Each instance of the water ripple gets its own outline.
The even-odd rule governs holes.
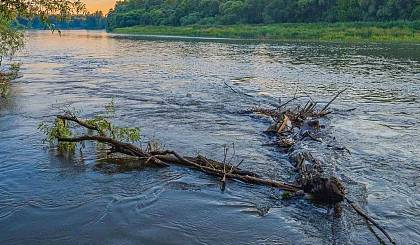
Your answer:
[[[418,46],[405,44],[272,43],[225,40],[169,40],[111,35],[102,32],[66,31],[61,38],[46,32],[30,32],[26,51],[20,55],[23,77],[12,84],[12,98],[1,102],[0,116],[0,243],[5,244],[50,243],[73,244],[76,238],[79,243],[102,243],[253,244],[343,244],[378,243],[363,220],[345,207],[342,218],[334,219],[324,207],[319,207],[306,200],[282,201],[280,192],[264,187],[249,186],[242,183],[229,181],[225,192],[220,192],[218,179],[184,168],[146,169],[135,171],[96,171],[97,148],[88,143],[82,155],[62,156],[55,149],[45,150],[41,142],[42,136],[36,129],[37,124],[57,113],[60,106],[70,104],[81,109],[86,117],[92,116],[114,97],[116,101],[116,116],[121,124],[141,127],[144,139],[158,138],[169,148],[188,154],[205,154],[212,158],[223,159],[223,144],[235,143],[238,159],[245,159],[243,167],[273,178],[293,180],[294,173],[284,154],[266,145],[273,138],[261,132],[267,127],[267,122],[238,113],[252,106],[269,106],[303,92],[327,102],[334,93],[346,87],[348,91],[331,106],[338,111],[327,122],[332,128],[327,137],[347,147],[353,155],[316,148],[316,154],[327,163],[326,168],[339,176],[347,186],[350,196],[387,227],[400,243],[407,244],[420,240],[418,216],[419,161],[420,83]],[[224,84],[229,83],[237,94]]]

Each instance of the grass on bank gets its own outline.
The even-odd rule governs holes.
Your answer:
[[[411,42],[420,43],[420,21],[397,21],[393,22],[362,22],[340,23],[293,23],[281,24],[259,25],[242,25],[220,26],[183,26],[179,27],[165,26],[137,26],[121,28],[117,28],[111,31],[115,33],[128,34],[159,35],[187,36],[200,37],[235,38],[246,39],[277,40],[308,40],[331,41],[341,41],[356,42],[360,41],[383,42]]]

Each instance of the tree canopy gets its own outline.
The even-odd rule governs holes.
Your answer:
[[[54,26],[50,25],[48,20],[49,16],[55,15],[62,19],[67,18],[84,10],[86,6],[79,0],[0,0],[0,65],[1,67],[1,62],[4,58],[13,56],[23,45],[23,33],[16,28],[15,22],[17,17],[31,18],[38,16],[41,22],[54,30]]]
[[[116,6],[108,15],[108,29],[138,25],[158,25],[179,26],[197,24],[203,25],[250,24],[261,24],[295,22],[336,22],[359,21],[420,20],[420,9],[418,0],[125,0],[117,2]]]
[[[44,20],[47,20],[48,16],[54,15],[58,15],[64,18],[68,17],[85,9],[85,5],[79,0],[2,0],[0,3],[0,12],[10,18],[15,18],[18,16],[28,17],[39,16]]]
[[[65,19],[60,18],[60,16],[53,15],[47,18],[49,24],[61,30],[64,29],[88,29],[92,30],[97,29],[105,29],[106,25],[106,18],[102,11],[97,11],[93,13],[87,13],[75,15]],[[16,20],[19,24],[27,28],[34,29],[45,29],[45,24],[39,16],[36,16],[32,18],[24,18],[20,17]]]

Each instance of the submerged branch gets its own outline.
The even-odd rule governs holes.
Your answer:
[[[60,142],[72,142],[77,143],[85,141],[94,141],[111,145],[113,152],[116,152],[141,158],[148,158],[147,163],[159,166],[168,166],[172,164],[180,165],[195,169],[211,175],[239,180],[248,183],[263,185],[273,187],[291,192],[296,192],[302,189],[299,186],[274,180],[262,178],[256,174],[248,171],[242,170],[236,167],[205,158],[201,156],[193,157],[184,157],[174,151],[167,150],[165,151],[145,152],[140,148],[132,144],[121,142],[108,137],[93,135],[94,136],[84,135],[83,136],[71,138],[56,138]],[[223,165],[232,170],[228,172],[223,172]],[[82,126],[86,124],[77,119],[76,121],[82,122],[78,124]],[[59,117],[62,119],[66,117]]]
[[[86,129],[94,130],[98,131],[99,130],[97,126],[93,125],[90,124],[82,120],[81,120],[74,116],[62,115],[57,115],[56,117],[59,119],[64,120],[71,121],[76,123],[83,127],[88,128]]]
[[[395,242],[382,226],[375,221],[358,206],[346,197],[344,185],[334,176],[328,178],[322,177],[322,162],[312,156],[309,151],[299,149],[296,145],[308,138],[316,142],[323,143],[323,140],[317,138],[312,134],[317,132],[321,127],[318,119],[325,116],[332,112],[328,111],[329,106],[347,89],[343,89],[336,94],[321,110],[317,111],[315,107],[319,104],[311,98],[307,102],[303,107],[298,106],[294,109],[289,109],[284,106],[299,98],[295,96],[279,106],[275,109],[257,108],[252,111],[265,115],[270,116],[274,121],[267,131],[276,133],[279,148],[287,148],[289,157],[299,176],[298,182],[302,187],[305,193],[315,194],[315,198],[319,201],[337,205],[345,199],[355,211],[381,231],[393,245]],[[291,127],[285,127],[287,123]],[[328,148],[333,145],[327,144]],[[294,133],[293,129],[298,132]]]
[[[328,108],[338,97],[340,95],[348,89],[346,88],[342,90],[336,94],[333,98],[334,99],[332,99],[320,110],[320,114],[325,113]]]
[[[228,150],[226,146],[222,163],[199,155],[194,157],[188,156],[183,156],[173,150],[157,150],[149,144],[147,149],[145,150],[133,144],[123,142],[120,138],[116,138],[114,133],[103,134],[99,124],[95,124],[93,120],[81,120],[72,114],[58,115],[58,118],[66,128],[66,121],[70,121],[85,129],[94,130],[97,135],[84,135],[73,138],[71,132],[66,131],[66,137],[54,134],[58,142],[79,143],[86,141],[92,141],[112,146],[107,155],[117,153],[137,158],[149,166],[167,167],[175,164],[193,169],[220,178],[222,183],[222,190],[224,190],[228,179],[237,180],[246,183],[272,187],[293,193],[292,196],[297,196],[303,193],[309,194],[315,199],[329,205],[337,207],[345,199],[355,211],[375,226],[395,245],[395,241],[388,235],[384,228],[371,218],[359,207],[347,198],[344,186],[335,176],[324,177],[322,168],[323,162],[316,158],[307,150],[300,150],[295,146],[309,138],[316,142],[323,143],[324,141],[317,138],[312,134],[321,129],[319,119],[329,113],[328,108],[346,89],[337,93],[321,110],[317,110],[318,103],[311,98],[303,107],[298,106],[294,109],[286,108],[286,105],[301,97],[294,97],[274,109],[258,108],[252,111],[269,116],[274,119],[274,123],[270,128],[270,132],[274,132],[278,138],[278,147],[288,149],[289,158],[291,163],[295,168],[298,175],[297,181],[293,184],[262,177],[255,173],[238,168],[244,160],[235,165],[231,163],[235,153],[235,148],[232,155],[228,160]],[[113,128],[106,120],[108,128]],[[56,132],[61,132],[59,127]]]
[[[345,198],[346,200],[349,204],[357,213],[368,221],[382,232],[392,244],[396,244],[395,240],[391,237],[383,227],[374,220],[367,214],[356,204],[352,201],[346,197]]]

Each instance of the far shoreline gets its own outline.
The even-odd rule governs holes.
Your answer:
[[[137,26],[118,28],[107,31],[117,34],[133,34],[153,37],[184,38],[206,38],[234,40],[276,41],[322,41],[345,42],[391,42],[420,43],[420,21],[397,21],[393,22],[358,22],[336,23],[297,23],[258,25],[201,26],[197,25],[191,26],[181,26],[177,27],[171,26]]]

